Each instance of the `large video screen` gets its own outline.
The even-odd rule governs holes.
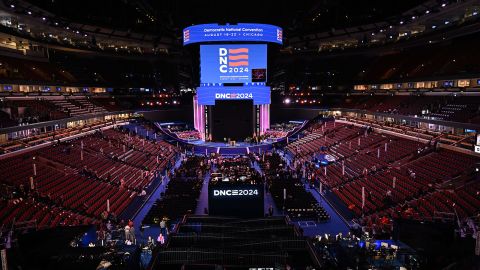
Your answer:
[[[219,184],[208,187],[209,193],[208,201],[209,201],[209,215],[226,216],[231,216],[247,218],[255,218],[264,217],[264,188],[262,184],[257,185],[244,183],[219,183]]]
[[[183,30],[183,41],[184,45],[195,43],[208,42],[224,42],[235,41],[258,42],[270,42],[280,44],[282,44],[283,36],[283,32],[282,28],[272,25],[264,24],[238,23],[240,24],[229,25],[207,24],[196,25],[188,27]]]
[[[241,83],[262,82],[266,82],[267,62],[267,45],[263,44],[254,45],[252,44],[237,44],[235,45],[200,45],[200,52],[201,83],[210,83],[214,84],[221,83]]]
[[[197,90],[198,101],[200,105],[215,105],[217,100],[253,100],[253,105],[270,104],[270,87],[264,86],[249,86],[235,87],[213,86],[207,86],[205,87],[199,87],[195,90]]]

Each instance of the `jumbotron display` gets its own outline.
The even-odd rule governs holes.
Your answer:
[[[215,105],[217,100],[253,100],[254,105],[271,104],[270,88],[266,86],[257,85],[259,86],[228,87],[217,86],[203,87],[198,87],[197,89],[198,103],[201,105]]]
[[[240,23],[233,25],[206,24],[187,27],[183,30],[184,45],[195,43],[200,43],[200,80],[193,103],[194,121],[194,128],[199,131],[202,140],[217,140],[234,139],[234,141],[242,141],[247,138],[262,134],[270,127],[270,89],[267,85],[267,58],[268,48],[266,43],[277,43],[282,44],[283,33],[281,28],[273,25]],[[227,102],[236,103],[248,103],[252,110],[247,110],[240,120],[230,117],[239,111],[223,114],[227,111],[221,111],[216,101],[222,103]],[[234,128],[226,128],[228,123],[240,123],[247,123],[244,129],[247,133],[236,132]]]
[[[262,82],[266,82],[267,58],[267,45],[263,44],[256,45],[248,44],[238,44],[234,45],[200,45],[201,83],[239,83]]]
[[[260,184],[249,184],[243,183],[235,184],[227,183],[225,184],[221,183],[217,185],[209,186],[209,194],[208,198],[209,202],[209,215],[230,216],[234,216],[248,218],[258,218],[264,216],[264,187]]]
[[[186,45],[194,43],[235,41],[244,42],[264,42],[282,44],[283,40],[283,32],[282,28],[273,25],[265,24],[240,23],[234,25],[204,24],[191,26],[184,29],[183,32],[183,44]]]

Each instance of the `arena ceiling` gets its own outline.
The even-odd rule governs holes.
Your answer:
[[[304,0],[300,1],[282,0],[277,1],[271,0],[262,1],[254,0],[246,0],[239,2],[228,2],[221,0],[193,1],[125,0],[93,0],[71,1],[45,0],[26,0],[33,5],[37,6],[65,19],[76,22],[94,24],[101,26],[161,35],[176,36],[181,35],[181,28],[194,24],[219,22],[220,23],[253,22],[274,24],[283,27],[288,35],[294,36],[316,31],[330,31],[334,29],[392,19],[404,12],[425,2],[424,0],[383,1],[379,0]]]

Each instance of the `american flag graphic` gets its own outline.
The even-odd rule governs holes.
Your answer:
[[[278,41],[282,41],[283,37],[283,31],[281,29],[277,29],[277,39]]]
[[[244,66],[248,66],[249,65],[248,58],[248,48],[239,48],[235,49],[229,49],[228,52],[228,65],[232,67]]]
[[[184,30],[183,35],[184,42],[188,42],[190,37],[190,30],[186,29],[188,30]]]

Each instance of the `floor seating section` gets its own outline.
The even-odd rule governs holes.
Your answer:
[[[262,159],[261,166],[267,179],[267,184],[271,193],[274,202],[278,209],[284,209],[290,218],[296,220],[311,220],[321,222],[327,221],[331,218],[326,211],[316,200],[312,195],[312,194],[306,191],[304,186],[298,178],[294,178],[290,173],[279,172],[277,168],[285,168],[285,165],[278,154],[268,154]],[[284,189],[286,192],[286,200],[284,200]]]
[[[188,213],[192,214],[195,210],[197,205],[197,200],[199,196],[204,178],[203,177],[204,174],[198,176],[197,172],[201,171],[205,172],[205,168],[203,164],[206,164],[204,158],[199,156],[195,157],[190,157],[184,160],[178,169],[176,169],[173,176],[168,183],[166,190],[161,199],[158,199],[153,205],[142,222],[145,224],[158,224],[163,217],[173,220],[176,220]]]

